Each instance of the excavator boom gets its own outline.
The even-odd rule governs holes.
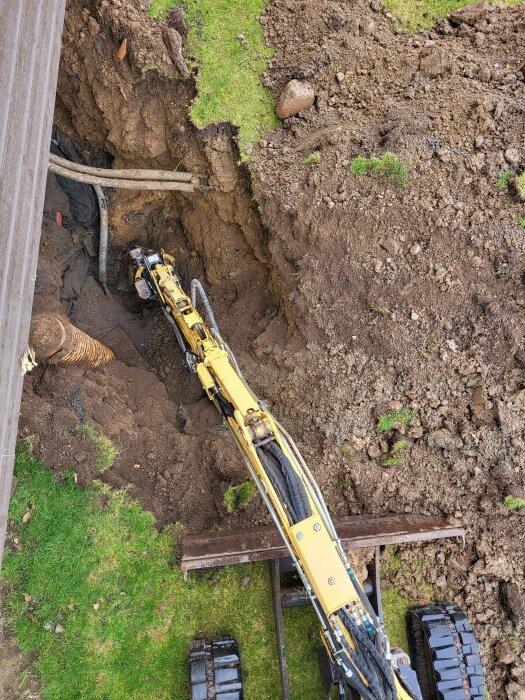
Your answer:
[[[196,373],[209,399],[214,403],[231,431],[249,471],[285,543],[321,623],[321,636],[336,671],[342,697],[358,697],[368,700],[421,700],[419,689],[406,683],[397,662],[398,656],[391,654],[388,636],[351,568],[317,484],[291,437],[247,384],[231,350],[221,336],[205,292],[198,281],[192,280],[191,297],[184,292],[174,269],[174,258],[163,251],[156,252],[138,248],[130,252],[133,263],[133,279],[140,297],[157,300],[172,325],[188,370]],[[205,309],[206,321],[196,309],[198,295]]]

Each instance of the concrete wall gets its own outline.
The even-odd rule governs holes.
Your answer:
[[[13,469],[14,454],[22,388],[21,360],[27,345],[38,254],[48,158],[65,6],[65,0],[0,0],[0,300],[0,563],[2,557]]]

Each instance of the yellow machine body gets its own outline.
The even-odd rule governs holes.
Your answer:
[[[337,611],[345,608],[350,616],[353,610],[364,619],[367,615],[360,606],[357,580],[349,574],[349,568],[330,522],[318,507],[319,502],[315,495],[317,486],[308,482],[303,471],[297,471],[297,476],[305,486],[311,512],[310,516],[295,524],[291,522],[288,510],[280,498],[260,459],[256,446],[267,440],[275,441],[292,465],[297,464],[297,458],[292,452],[289,440],[283,437],[282,429],[255,396],[242,377],[229,350],[218,334],[213,333],[182,288],[173,268],[174,259],[162,251],[161,256],[162,263],[147,269],[166,314],[171,316],[195,360],[195,371],[207,395],[222,413],[265,500],[271,504],[272,512],[291,553],[299,564],[305,585],[322,610],[325,626],[323,641],[334,662],[342,652],[335,649],[333,639],[338,639],[342,649],[353,648],[354,643],[349,633],[344,629]],[[412,700],[413,696],[394,671],[395,686],[398,700]],[[140,264],[134,273],[136,283],[143,278],[146,268]],[[360,680],[366,685],[362,675]]]

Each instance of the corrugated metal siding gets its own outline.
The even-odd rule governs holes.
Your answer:
[[[0,0],[0,325],[0,563],[2,557],[12,476],[17,429],[23,380],[20,361],[27,345],[39,245],[46,177],[65,5],[65,0]]]

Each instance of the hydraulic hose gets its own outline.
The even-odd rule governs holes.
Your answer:
[[[196,297],[198,293],[205,309],[211,329],[218,335],[220,336],[218,326],[215,319],[214,314],[205,291],[200,281],[194,278],[191,282],[191,302],[194,307],[196,307]]]

